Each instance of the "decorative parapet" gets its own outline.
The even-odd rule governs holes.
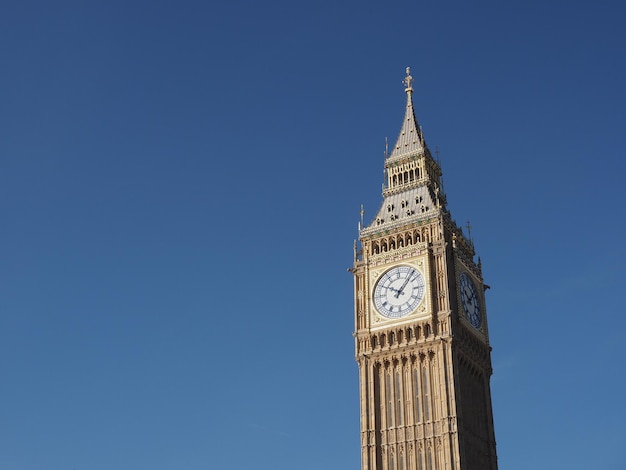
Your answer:
[[[391,251],[370,255],[369,260],[370,266],[376,266],[412,257],[418,256],[425,253],[428,248],[428,244],[424,242],[420,242],[415,244],[401,248],[397,248]]]
[[[373,238],[386,235],[391,233],[397,229],[408,230],[427,224],[436,220],[439,215],[444,212],[440,209],[434,208],[423,213],[419,212],[409,217],[400,218],[392,221],[382,223],[378,225],[374,224],[361,230],[358,237],[362,240],[366,238]]]

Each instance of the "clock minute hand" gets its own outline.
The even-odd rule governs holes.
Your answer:
[[[395,297],[398,298],[400,293],[402,293],[404,289],[408,283],[413,274],[413,270],[409,272],[409,274],[400,288],[400,289],[397,290],[396,293]]]

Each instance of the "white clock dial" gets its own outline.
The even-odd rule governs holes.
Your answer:
[[[466,317],[474,328],[480,328],[482,320],[482,317],[479,298],[474,284],[470,278],[466,273],[461,273],[459,280],[460,282],[460,290],[461,300],[465,313]]]
[[[378,312],[385,317],[395,319],[405,317],[415,310],[424,296],[425,288],[425,283],[422,274],[414,267],[402,265],[393,268],[387,271],[380,277],[375,286],[373,294],[374,303]]]

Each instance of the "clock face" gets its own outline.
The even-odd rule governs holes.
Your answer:
[[[402,265],[403,266],[397,266],[385,272],[378,280],[374,288],[373,297],[374,303],[378,312],[385,317],[395,319],[405,317],[411,313],[416,309],[423,297],[425,292],[425,283],[422,274],[414,267]]]
[[[475,285],[466,273],[461,273],[460,278],[460,288],[461,300],[466,316],[470,323],[475,328],[480,328],[482,319],[480,303]]]

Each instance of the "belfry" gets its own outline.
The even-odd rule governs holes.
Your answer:
[[[476,260],[473,243],[453,221],[442,186],[440,164],[432,157],[414,113],[412,79],[408,67],[404,81],[407,98],[405,114],[397,141],[384,160],[385,177],[380,208],[369,225],[359,227],[359,241],[355,242],[354,279],[356,361],[359,369],[361,449],[362,470],[497,470],[497,462],[490,387],[492,371],[483,279],[480,259]]]

